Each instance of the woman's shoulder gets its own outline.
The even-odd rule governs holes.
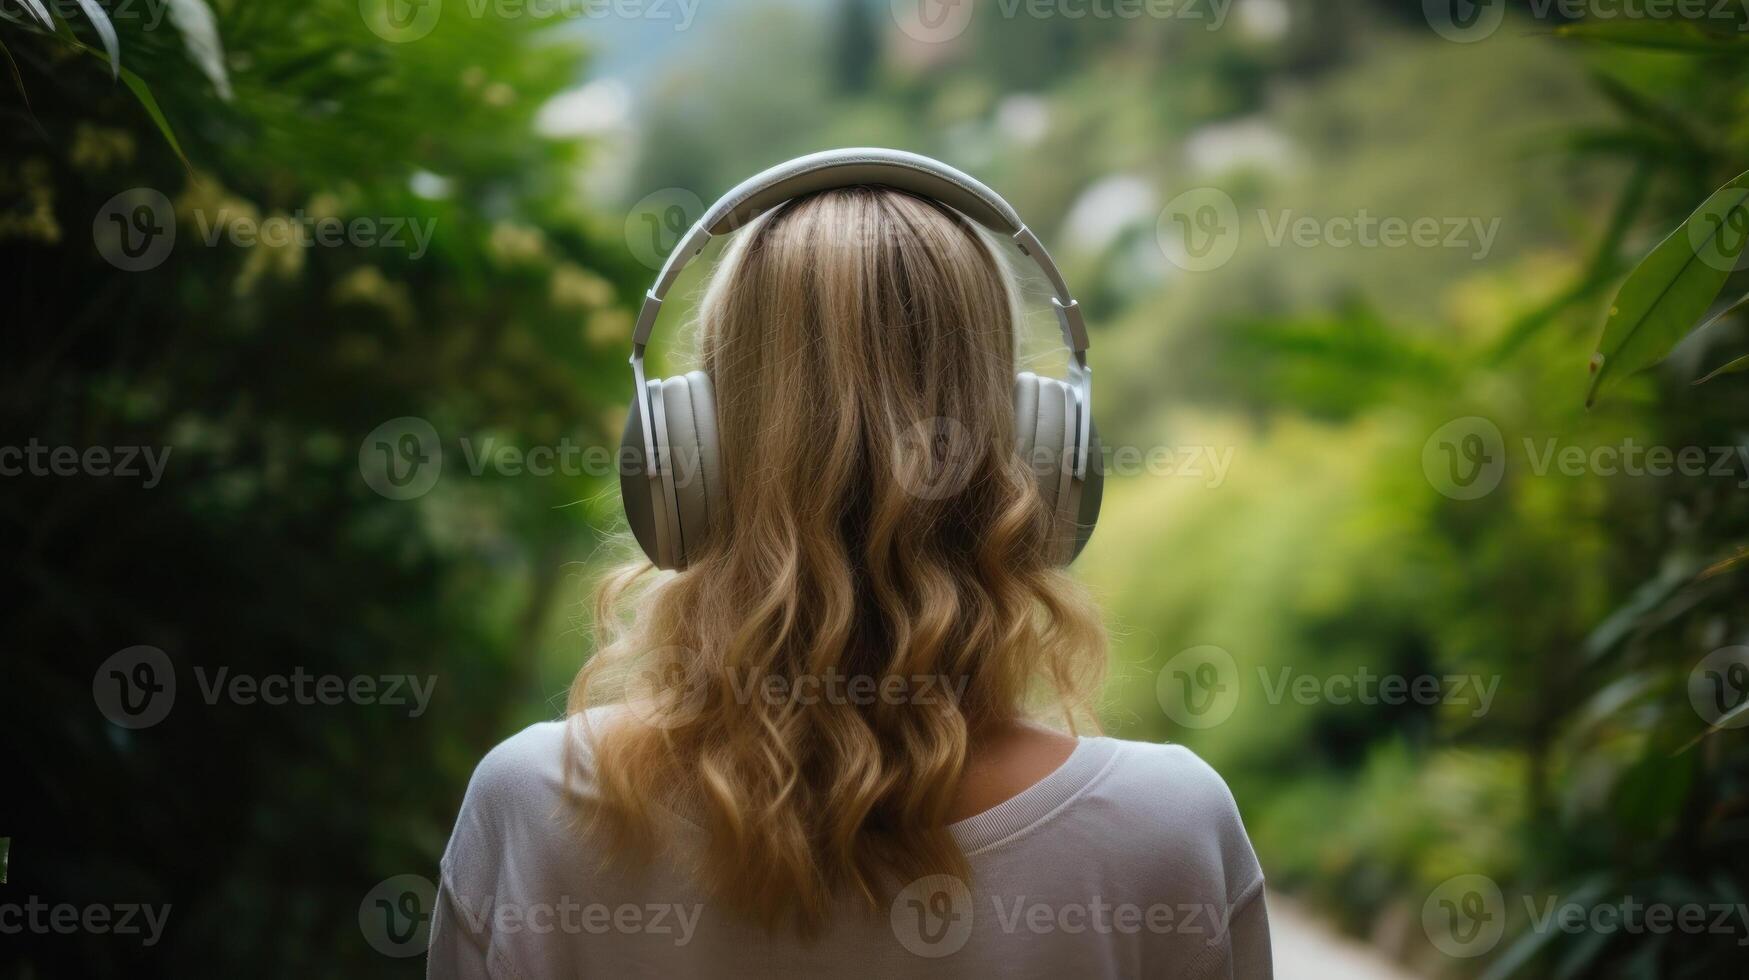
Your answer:
[[[1121,849],[1133,852],[1135,858],[1178,875],[1200,868],[1216,878],[1233,901],[1240,901],[1261,886],[1262,873],[1233,794],[1221,774],[1189,748],[1178,744],[1110,739],[1100,739],[1111,744],[1112,758],[1106,773],[1094,789],[1098,804],[1089,808],[1110,824]]]
[[[1178,807],[1199,809],[1214,813],[1236,812],[1236,803],[1226,782],[1219,772],[1188,747],[1175,743],[1162,743],[1101,737],[1100,741],[1110,743],[1113,750],[1113,762],[1108,780],[1150,802],[1174,801]]]
[[[568,721],[558,720],[532,724],[500,742],[486,753],[477,764],[470,782],[470,793],[479,790],[486,797],[513,796],[529,783],[542,782],[554,774],[562,772],[562,763],[569,726]]]
[[[464,806],[499,813],[533,807],[543,814],[550,812],[549,804],[564,794],[589,796],[594,769],[593,737],[612,718],[608,709],[594,709],[562,719],[532,724],[499,743],[482,757],[471,776]]]
[[[443,862],[445,877],[478,883],[496,881],[513,866],[542,865],[550,855],[574,854],[580,843],[581,824],[575,818],[574,803],[593,793],[593,753],[590,747],[590,720],[576,715],[563,719],[532,724],[497,744],[480,759],[470,777]]]

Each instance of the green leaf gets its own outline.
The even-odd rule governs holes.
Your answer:
[[[1692,52],[1726,52],[1749,53],[1749,46],[1741,35],[1711,33],[1692,22],[1676,20],[1628,19],[1586,20],[1557,27],[1553,33],[1558,37],[1579,39],[1626,46]]]
[[[170,0],[170,19],[182,35],[189,57],[209,79],[221,99],[228,101],[232,98],[232,90],[224,62],[224,51],[219,36],[215,16],[205,0]]]
[[[1660,834],[1672,826],[1686,801],[1694,767],[1693,756],[1672,758],[1666,750],[1650,748],[1644,756],[1624,773],[1613,789],[1613,808],[1620,826],[1628,830],[1648,835]]]
[[[1696,333],[1711,328],[1724,319],[1749,306],[1749,293],[1748,292],[1695,329]]]
[[[1693,382],[1693,386],[1703,384],[1721,375],[1727,374],[1740,373],[1749,369],[1749,354],[1745,354],[1717,368]]]
[[[1749,293],[1746,293],[1723,310],[1711,317],[1693,332],[1697,333],[1710,329],[1721,321],[1749,306]],[[1744,355],[1721,366],[1704,376],[1695,380],[1691,384],[1700,385],[1722,374],[1736,373],[1749,369],[1749,355]]]
[[[22,4],[32,15],[36,17],[45,28],[52,32],[54,31],[54,25],[48,11],[40,0],[19,0]]]
[[[1590,361],[1592,376],[1585,403],[1590,407],[1608,384],[1658,363],[1688,333],[1717,297],[1749,238],[1749,172],[1745,172],[1713,194],[1629,273],[1612,302],[1599,344]]]
[[[118,69],[120,79],[142,105],[157,128],[185,167],[193,174],[193,166],[185,154],[168,120],[146,82],[129,69]],[[98,52],[69,35],[60,35],[76,49],[98,57]]]
[[[1492,363],[1501,363],[1525,341],[1574,304],[1601,290],[1616,273],[1620,244],[1642,207],[1650,182],[1652,167],[1647,161],[1651,157],[1641,156],[1612,212],[1603,236],[1593,249],[1578,280],[1545,303],[1522,315],[1507,328],[1502,339],[1488,355]]]
[[[96,31],[108,56],[112,72],[112,77],[120,77],[120,63],[119,40],[114,27],[107,14],[95,0],[76,0]]]
[[[120,78],[142,105],[160,132],[186,168],[192,172],[192,165],[184,153],[177,138],[161,108],[144,80],[130,70],[121,69]]]
[[[0,41],[0,52],[5,58],[18,91],[27,117],[35,130],[45,143],[50,142],[49,136],[35,116],[24,81],[16,60],[4,43]]]

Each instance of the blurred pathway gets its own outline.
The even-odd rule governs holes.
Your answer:
[[[1275,976],[1280,980],[1414,980],[1415,976],[1363,943],[1338,934],[1287,898],[1272,892],[1267,895]]]

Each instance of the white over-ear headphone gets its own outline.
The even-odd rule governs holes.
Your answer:
[[[1070,358],[1067,382],[1023,372],[1017,376],[1015,398],[1017,448],[1037,478],[1039,493],[1053,516],[1062,562],[1071,561],[1086,544],[1096,522],[1102,494],[1102,473],[1091,411],[1091,372],[1086,358],[1089,342],[1081,312],[1051,257],[1006,201],[977,180],[939,161],[909,152],[875,148],[851,148],[809,154],[767,169],[732,189],[712,206],[678,243],[646,296],[635,326],[631,363],[635,385],[620,454],[622,497],[630,526],[646,555],[661,569],[683,569],[698,552],[712,525],[726,519],[714,401],[710,380],[698,370],[670,379],[646,380],[643,356],[664,298],[684,268],[713,237],[728,234],[789,199],[828,189],[861,185],[889,186],[929,198],[1010,239],[1037,264],[1053,288],[1052,302]]]

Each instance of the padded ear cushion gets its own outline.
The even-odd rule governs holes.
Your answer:
[[[1014,393],[1014,404],[1016,447],[1024,459],[1029,459],[1036,431],[1037,395],[1037,377],[1030,372],[1022,372],[1017,375]]]
[[[1091,425],[1088,466],[1085,478],[1077,481],[1073,475],[1074,455],[1071,444],[1078,430],[1077,407],[1073,388],[1061,381],[1023,372],[1017,376],[1015,391],[1016,448],[1036,481],[1041,499],[1052,517],[1053,548],[1065,565],[1080,553],[1091,536],[1102,503],[1103,481],[1102,459],[1096,430]]]
[[[714,393],[710,380],[702,371],[694,370],[684,376],[689,388],[696,441],[699,452],[699,469],[704,491],[707,523],[713,527],[719,527],[726,518],[726,487],[723,481],[721,466],[721,456]]]
[[[675,377],[661,381],[663,403],[679,532],[674,550],[676,567],[684,567],[691,555],[696,554],[708,528],[705,490],[690,387],[685,377]]]
[[[1034,378],[1038,388],[1036,430],[1033,454],[1031,460],[1043,500],[1059,525],[1062,520],[1062,508],[1069,490],[1063,478],[1066,440],[1072,430],[1070,426],[1072,395],[1062,383],[1050,378]]]
[[[707,375],[694,370],[681,377],[649,382],[653,435],[658,453],[666,452],[671,462],[669,478],[652,477],[644,451],[640,400],[633,399],[622,436],[619,460],[622,498],[630,528],[641,549],[660,569],[684,569],[725,507],[713,393]]]
[[[1038,444],[1039,410],[1041,379],[1030,372],[1021,372],[1016,379],[1014,404],[1016,440],[1016,450],[1027,470],[1031,474],[1048,509],[1054,510],[1055,482],[1041,479],[1042,461]]]
[[[649,477],[649,462],[645,457],[642,423],[642,399],[633,396],[622,437],[618,460],[622,502],[630,529],[645,555],[654,563],[660,565],[655,505],[657,494],[652,492],[652,483],[659,492],[660,484]]]
[[[652,416],[652,431],[656,444],[657,461],[662,464],[662,472],[649,480],[653,501],[652,508],[656,516],[657,566],[663,569],[675,569],[680,567],[680,535],[673,449],[669,444],[665,392],[661,380],[647,381]]]

